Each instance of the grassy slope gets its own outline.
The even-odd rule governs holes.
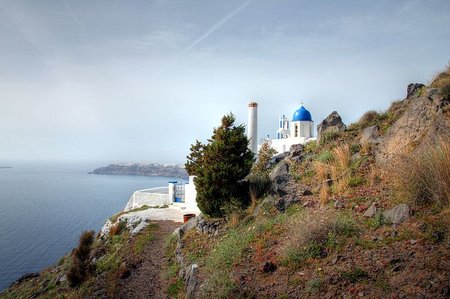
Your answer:
[[[325,135],[326,141],[319,145],[311,143],[306,146],[307,157],[300,163],[292,163],[290,169],[295,184],[310,187],[314,195],[301,198],[304,205],[293,205],[284,213],[279,213],[265,197],[258,202],[263,202],[258,214],[254,215],[249,210],[238,222],[234,216],[225,234],[213,238],[191,231],[184,238],[185,243],[184,254],[190,261],[200,264],[200,288],[195,296],[203,298],[220,297],[294,298],[312,297],[317,298],[343,296],[396,297],[408,297],[422,295],[437,298],[448,296],[450,275],[450,256],[449,245],[450,211],[447,198],[440,201],[431,201],[424,205],[418,205],[414,199],[400,196],[403,192],[390,183],[395,175],[390,168],[386,173],[375,166],[374,146],[359,143],[359,136],[364,128],[378,124],[382,136],[405,110],[406,101],[397,101],[384,113],[370,112],[364,115],[358,123],[352,124],[345,133]],[[380,211],[407,201],[413,209],[413,215],[398,227],[385,222]],[[448,173],[450,162],[449,148],[447,139],[440,148],[446,155],[439,161],[431,160],[445,166],[440,168],[440,181],[434,185],[444,187],[450,184]],[[372,218],[363,217],[363,213],[374,202],[379,206],[379,212]],[[274,272],[265,273],[262,269],[267,261],[277,266]],[[411,164],[398,164],[414,176],[419,168],[411,169]],[[346,206],[340,209],[332,207],[336,199]],[[331,186],[321,183],[329,177],[334,181]],[[402,184],[401,188],[409,190],[408,184]],[[427,92],[419,89],[419,93]]]

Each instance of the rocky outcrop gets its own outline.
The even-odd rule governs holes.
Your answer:
[[[323,137],[325,133],[334,132],[342,132],[346,130],[346,126],[342,121],[341,117],[338,113],[337,111],[334,111],[324,119],[317,127],[317,139],[320,143],[321,138]]]
[[[447,112],[449,103],[440,93],[438,89],[422,87],[424,92],[410,94],[408,99],[402,100],[405,107],[405,111],[394,124],[390,127],[385,135],[379,139],[379,145],[375,153],[376,160],[379,165],[386,165],[393,157],[417,153],[424,148],[426,144],[435,144],[438,138],[446,135],[450,135],[450,119]]]
[[[364,145],[365,144],[374,144],[378,143],[378,139],[380,136],[380,134],[379,129],[377,125],[373,125],[375,126],[368,127],[364,129],[361,135],[360,142],[360,144]]]
[[[288,159],[295,162],[299,162],[303,160],[304,156],[304,146],[301,144],[294,144],[296,145],[292,145],[290,148],[289,154],[287,156]]]
[[[273,169],[269,176],[269,177],[272,182],[272,192],[278,195],[283,196],[289,193],[287,189],[289,180],[290,180],[289,169],[289,163],[285,160],[283,160]]]
[[[410,83],[407,88],[407,99],[413,96],[417,91],[425,86],[424,84],[416,83]]]
[[[128,175],[151,176],[176,177],[186,179],[188,178],[188,174],[182,165],[172,164],[146,163],[137,163],[133,164],[123,163],[117,164],[111,164],[105,167],[100,167],[89,173],[92,174],[120,175]]]

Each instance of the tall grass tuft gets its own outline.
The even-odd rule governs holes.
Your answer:
[[[319,196],[321,204],[324,205],[328,202],[330,195],[330,191],[328,179],[328,165],[324,163],[317,161],[314,163],[314,167],[316,175],[319,185]]]
[[[79,240],[79,244],[77,248],[75,248],[72,254],[72,265],[67,275],[67,278],[71,287],[75,287],[81,284],[86,278],[90,271],[90,254],[92,247],[95,231],[84,231],[81,235]]]
[[[448,136],[438,141],[436,145],[429,145],[420,153],[411,157],[398,159],[393,168],[393,174],[391,180],[399,195],[408,198],[414,205],[429,205],[436,204],[440,206],[447,206],[450,202],[450,137]]]
[[[348,187],[349,181],[351,177],[351,173],[350,164],[351,164],[350,149],[348,144],[344,144],[334,149],[333,152],[334,161],[331,167],[332,179],[335,185],[335,191],[339,193],[343,191]]]
[[[431,84],[431,87],[433,87],[441,89],[442,94],[446,99],[450,99],[450,63],[449,63],[444,71],[436,75],[433,80]]]

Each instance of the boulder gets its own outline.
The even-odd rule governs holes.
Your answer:
[[[103,226],[100,231],[100,238],[102,239],[108,236],[112,225],[114,224],[108,219]]]
[[[409,206],[405,204],[399,204],[393,208],[383,212],[383,215],[384,219],[393,224],[397,224],[401,223],[406,220],[409,216]]]
[[[285,209],[294,204],[296,204],[300,202],[300,200],[298,197],[289,195],[286,195],[286,196],[279,198],[277,202],[276,200],[275,207],[276,207],[278,211],[283,212],[285,211]]]
[[[198,266],[197,264],[193,264],[188,267],[188,268],[186,272],[185,280],[186,290],[186,294],[185,298],[195,298],[194,294],[195,288],[197,285]]]
[[[377,213],[377,207],[375,203],[371,203],[373,204],[367,209],[363,215],[365,217],[371,218],[372,217]]]
[[[407,87],[407,99],[413,96],[416,92],[416,91],[425,86],[424,84],[416,83],[410,83]]]
[[[288,181],[290,180],[289,169],[289,164],[287,161],[283,160],[273,169],[269,176],[272,183],[272,191],[276,194],[283,196],[287,194],[288,193],[287,188]]]
[[[379,129],[377,125],[373,125],[375,126],[368,127],[363,130],[362,135],[360,139],[360,144],[374,144],[378,143],[378,139],[380,136],[380,134]]]
[[[138,234],[140,232],[144,229],[149,225],[149,223],[145,221],[141,221],[132,231],[131,234],[134,235]]]
[[[272,157],[271,162],[270,160],[271,165],[274,165],[285,159],[290,153],[288,152],[283,152],[285,153],[281,153],[276,155]]]
[[[341,117],[338,113],[337,111],[334,111],[329,115],[317,126],[317,130],[318,134],[317,139],[320,143],[321,137],[322,139],[323,134],[330,132],[342,132],[346,130],[346,126],[342,121]]]
[[[303,160],[304,154],[304,146],[301,144],[295,144],[290,147],[289,155],[286,157],[292,161],[294,161],[299,162]]]

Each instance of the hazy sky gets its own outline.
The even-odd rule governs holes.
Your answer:
[[[392,100],[404,98],[407,84],[411,82],[427,82],[450,61],[450,1],[373,1],[227,0],[83,1],[79,0],[49,1],[0,0],[0,159],[32,159],[182,162],[196,138],[205,141],[219,123],[222,115],[233,111],[239,123],[246,123],[248,102],[255,99],[259,104],[259,137],[275,134],[278,118],[282,113],[290,117],[303,101],[312,114],[316,125],[333,110],[337,110],[347,124],[357,120],[361,114],[370,109],[384,110]]]

